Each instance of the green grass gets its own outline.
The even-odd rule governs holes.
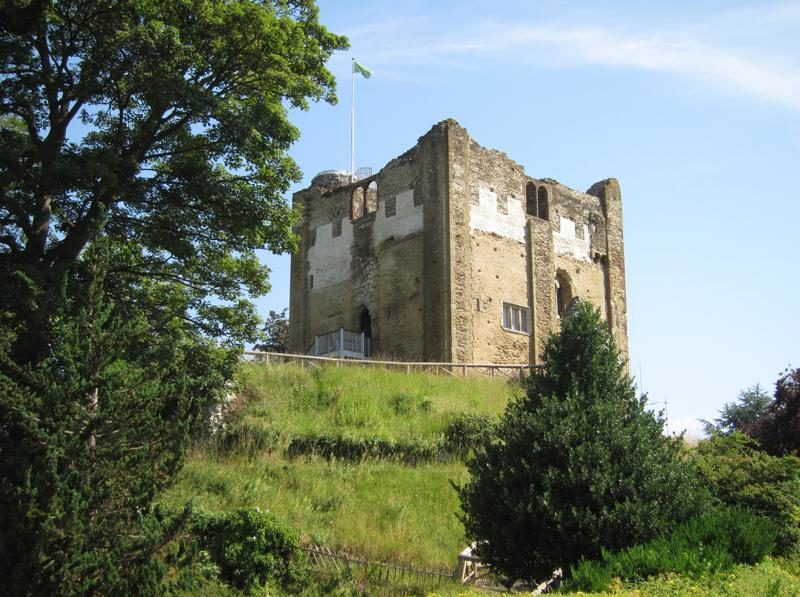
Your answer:
[[[194,447],[176,485],[161,500],[178,505],[191,500],[202,509],[217,511],[254,506],[274,512],[295,527],[304,539],[365,556],[371,560],[400,562],[432,568],[454,568],[458,552],[464,547],[463,529],[456,516],[459,502],[450,482],[461,484],[467,479],[466,467],[455,459],[411,466],[374,459],[356,464],[303,457],[288,459],[283,452],[293,437],[315,435],[379,438],[396,442],[435,441],[458,413],[500,416],[507,402],[523,392],[517,384],[474,377],[464,380],[443,376],[357,368],[326,368],[310,372],[298,366],[246,364],[242,367],[240,400],[228,428],[254,438],[249,450],[224,450],[224,443]],[[620,595],[767,595],[800,597],[800,556],[793,559],[769,559],[755,566],[737,566],[730,572],[693,579],[672,575],[634,584],[612,583],[610,589]],[[455,586],[440,589],[438,595],[485,595]],[[209,579],[206,594],[235,594],[224,587]]]
[[[511,398],[522,393],[522,387],[517,383],[473,377],[464,380],[438,375],[389,371],[375,368],[343,367],[329,367],[308,371],[294,365],[270,365],[246,364],[242,370],[243,395],[248,403],[241,421],[248,426],[277,428],[288,435],[313,435],[326,433],[369,436],[395,440],[431,437],[442,434],[455,413],[477,413],[499,416]]]
[[[463,530],[455,515],[458,505],[457,497],[449,482],[462,483],[466,478],[466,468],[461,464],[408,466],[379,462],[362,463],[358,465],[310,460],[285,461],[281,456],[269,456],[257,459],[238,457],[212,459],[196,453],[184,467],[177,485],[166,497],[166,501],[179,504],[192,499],[197,506],[211,511],[253,506],[276,513],[297,528],[306,540],[368,556],[372,559],[397,561],[428,566],[451,567],[455,565],[457,554],[464,546]]]
[[[272,511],[291,523],[304,539],[378,560],[399,562],[432,568],[453,568],[465,542],[462,525],[457,518],[458,498],[450,483],[462,484],[468,478],[465,466],[456,459],[411,466],[375,459],[360,463],[328,462],[318,458],[286,458],[284,451],[292,437],[312,435],[337,435],[413,442],[440,439],[448,423],[460,412],[500,416],[508,401],[523,392],[519,384],[474,377],[463,379],[429,374],[384,371],[380,369],[327,367],[309,371],[295,365],[245,364],[241,376],[241,401],[229,428],[251,440],[247,451],[220,449],[220,445],[194,448],[174,488],[163,497],[164,501],[179,504],[191,500],[200,507],[211,511],[253,506]]]

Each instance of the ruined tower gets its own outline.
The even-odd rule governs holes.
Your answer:
[[[378,353],[388,358],[414,361],[510,363],[538,363],[545,338],[559,327],[559,319],[572,298],[581,297],[596,305],[610,325],[622,354],[627,358],[627,324],[621,192],[615,178],[598,182],[583,194],[550,179],[535,179],[500,151],[480,147],[457,122],[448,119],[435,125],[413,148],[393,160],[375,174],[356,182],[349,173],[327,172],[315,177],[310,187],[295,194],[294,203],[303,213],[297,229],[303,241],[291,265],[290,349],[296,353],[367,355]]]

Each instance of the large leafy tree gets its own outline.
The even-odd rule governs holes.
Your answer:
[[[222,397],[235,368],[236,352],[220,346],[219,339],[234,345],[257,333],[255,312],[247,297],[268,290],[267,272],[254,253],[265,247],[277,252],[293,248],[293,213],[281,197],[300,172],[285,152],[298,135],[286,111],[322,99],[334,102],[334,81],[324,62],[347,42],[320,25],[312,0],[7,0],[0,5],[0,558],[13,573],[1,575],[0,585],[5,593],[65,594],[147,592],[159,581],[152,559],[170,535],[148,514],[153,497],[172,481],[209,402]]]
[[[0,305],[19,331],[15,350],[29,361],[46,356],[49,314],[59,299],[53,289],[100,229],[113,244],[107,286],[120,300],[172,311],[208,335],[243,341],[256,331],[253,307],[243,298],[268,290],[267,269],[259,263],[254,250],[266,247],[277,253],[293,248],[292,213],[281,196],[300,172],[285,151],[299,134],[286,117],[288,107],[306,108],[310,99],[334,101],[334,79],[323,65],[332,52],[347,45],[344,38],[331,34],[318,22],[316,5],[308,0],[9,0],[2,3],[0,46]]]
[[[538,580],[546,577],[559,566],[565,569],[581,559],[598,557],[602,548],[617,550],[652,538],[692,513],[696,505],[690,470],[678,460],[679,441],[663,436],[663,421],[645,409],[646,397],[637,397],[607,324],[591,306],[580,301],[562,321],[561,332],[548,340],[544,352],[544,368],[532,374],[526,396],[509,406],[499,424],[496,439],[487,444],[469,465],[471,480],[459,490],[467,537],[476,541],[479,557],[512,579]]]

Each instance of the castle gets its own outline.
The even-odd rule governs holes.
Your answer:
[[[359,180],[346,172],[324,172],[313,179],[310,187],[295,194],[293,200],[303,215],[296,228],[302,240],[300,251],[291,258],[290,351],[298,353],[365,356],[378,353],[392,359],[436,362],[539,363],[546,336],[558,329],[560,316],[574,296],[585,299],[596,305],[610,325],[622,354],[627,358],[627,323],[621,193],[615,178],[596,183],[584,194],[550,179],[534,179],[502,152],[479,146],[455,120],[447,120],[437,124],[410,149],[375,174]]]

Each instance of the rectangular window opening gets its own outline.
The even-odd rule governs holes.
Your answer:
[[[530,334],[530,312],[529,308],[507,303],[503,303],[502,327],[505,329],[526,334]]]

